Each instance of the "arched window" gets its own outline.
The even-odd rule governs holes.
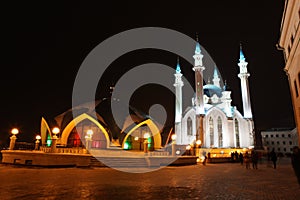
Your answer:
[[[209,123],[210,137],[210,146],[213,146],[214,144],[214,127],[213,120],[210,116]]]
[[[218,135],[219,143],[219,147],[223,147],[223,142],[222,127],[222,122],[221,117],[218,117]]]
[[[235,119],[235,133],[236,143],[236,147],[240,147],[240,143],[239,130],[239,124],[237,119]]]
[[[189,117],[188,116],[187,123],[187,135],[192,135],[192,119]]]

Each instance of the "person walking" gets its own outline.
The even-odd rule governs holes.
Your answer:
[[[239,156],[239,160],[241,164],[242,166],[243,164],[244,158],[242,152],[240,152]]]
[[[257,168],[258,160],[258,154],[254,149],[252,152],[252,158],[251,156],[252,160],[252,168],[255,169],[259,169]]]
[[[276,152],[275,154],[274,147],[270,153],[270,158],[273,163],[273,168],[276,169],[277,157]]]
[[[248,152],[246,152],[244,157],[244,161],[246,166],[246,169],[250,169],[250,158]]]
[[[300,151],[299,147],[295,146],[294,148],[293,146],[293,153],[291,157],[292,166],[294,170],[296,176],[299,184],[300,186]]]

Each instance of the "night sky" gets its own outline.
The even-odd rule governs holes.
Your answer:
[[[244,53],[249,64],[248,66],[252,108],[257,133],[261,130],[276,127],[295,127],[287,77],[284,71],[284,60],[282,52],[276,49],[279,38],[281,18],[284,7],[284,0],[248,0],[215,0],[209,1],[183,1],[179,3],[175,1],[140,1],[134,3],[107,1],[92,1],[49,3],[42,2],[10,4],[2,6],[1,17],[1,71],[0,88],[1,86],[0,144],[7,142],[11,128],[16,127],[20,128],[19,140],[32,142],[35,135],[39,132],[40,120],[42,116],[49,120],[71,108],[72,102],[72,89],[76,74],[82,62],[91,50],[104,40],[120,32],[134,28],[151,26],[169,28],[183,33],[195,39],[196,31],[199,36],[199,42],[208,52],[214,60],[222,75],[232,90],[233,103],[242,113],[242,106],[240,90],[240,81],[237,75],[239,71],[237,64],[239,57],[239,42],[243,44]],[[109,96],[109,86],[115,83],[122,74],[134,66],[149,62],[157,62],[175,67],[177,55],[157,50],[141,50],[122,56],[111,65],[108,73],[113,78],[103,78],[99,84],[102,88],[97,96],[101,98]],[[183,72],[190,71],[186,76],[193,83],[193,76],[190,65],[184,59],[181,63]],[[137,91],[131,102],[143,110],[139,100],[145,91]],[[173,98],[171,94],[166,96],[162,88],[158,88],[158,101],[164,102],[165,98]],[[173,105],[167,109],[173,112]]]

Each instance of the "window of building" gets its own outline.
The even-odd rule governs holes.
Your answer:
[[[271,142],[273,146],[274,142],[274,141]]]
[[[292,141],[289,141],[289,144],[292,145]]]
[[[282,137],[285,137],[284,133],[283,135],[282,133]]]
[[[286,143],[284,140],[283,142],[284,146]]]
[[[267,140],[266,144],[268,145],[269,143]]]
[[[218,131],[219,143],[219,147],[223,147],[223,143],[222,128],[222,121],[220,117],[218,117]]]
[[[272,133],[270,136],[273,137]]]
[[[283,152],[286,152],[286,148],[282,149],[285,151]]]
[[[294,84],[296,96],[297,98],[299,95],[297,85],[297,84],[295,79]]]
[[[239,124],[237,119],[235,119],[235,131],[236,143],[236,147],[240,147],[240,143],[239,132]]]
[[[213,146],[214,144],[214,129],[213,120],[210,116],[209,122],[210,132],[210,146]]]
[[[188,116],[187,123],[187,135],[192,135],[192,119],[189,117]]]
[[[276,137],[278,137],[278,134],[276,134]]]
[[[288,134],[288,137],[291,137],[291,134]]]
[[[268,135],[265,135],[266,138],[268,138]]]
[[[277,141],[277,145],[278,144],[281,142]]]
[[[280,148],[278,148],[278,151],[280,151]]]

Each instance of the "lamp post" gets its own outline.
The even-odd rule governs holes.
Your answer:
[[[87,131],[87,135],[85,136],[86,142],[86,148],[88,151],[91,147],[91,144],[93,132],[94,131],[90,129]]]
[[[10,142],[9,149],[12,150],[14,149],[15,144],[17,137],[16,136],[19,132],[20,131],[16,128],[13,128],[11,131],[12,135],[13,134],[10,138]]]
[[[171,137],[172,141],[172,156],[175,156],[175,151],[176,139],[177,137],[174,133]]]
[[[35,146],[35,150],[39,150],[39,145],[41,137],[42,136],[38,135],[36,137]]]
[[[150,136],[150,134],[149,133],[145,133],[144,136],[144,153],[148,153],[148,139]]]
[[[56,127],[52,129],[53,136],[52,137],[51,152],[54,153],[56,152],[56,144],[58,137],[57,139],[56,133],[57,135],[60,131],[60,129]]]
[[[196,142],[196,157],[198,152],[198,156],[200,159],[200,152],[201,142],[202,144],[201,140],[197,140]],[[198,148],[200,150],[197,151]]]

